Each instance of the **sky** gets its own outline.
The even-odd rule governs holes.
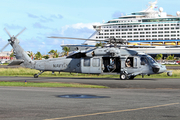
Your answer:
[[[53,36],[68,37],[87,38],[91,36],[95,31],[91,25],[103,23],[103,21],[107,22],[107,21],[117,17],[123,15],[129,14],[133,12],[137,12],[146,9],[149,2],[153,2],[156,0],[93,0],[1,0],[0,5],[0,49],[7,44],[9,37],[4,30],[5,27],[11,35],[15,35],[19,33],[22,29],[27,28],[24,32],[17,37],[19,39],[21,47],[26,51],[31,51],[35,54],[39,50],[42,54],[46,54],[52,49],[62,52],[62,48],[60,46],[62,43],[67,44],[82,44],[84,41],[72,40],[67,40],[48,38],[47,37]],[[176,12],[180,10],[179,6],[180,2],[179,0],[158,0],[157,7],[163,7],[164,11],[169,14],[176,15]],[[4,51],[9,51],[13,48],[9,45]]]

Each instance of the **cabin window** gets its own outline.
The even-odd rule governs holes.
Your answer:
[[[92,61],[92,66],[95,67],[99,67],[100,65],[100,59],[98,58],[94,58]]]
[[[84,66],[89,67],[90,65],[90,59],[84,59]]]

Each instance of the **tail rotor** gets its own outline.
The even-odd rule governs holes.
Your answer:
[[[12,37],[11,35],[7,29],[5,27],[4,29],[10,38],[9,40],[8,38],[8,42],[0,51],[1,53],[10,43],[14,42],[21,33],[25,31],[23,30],[27,29],[25,28],[14,37],[14,34]]]

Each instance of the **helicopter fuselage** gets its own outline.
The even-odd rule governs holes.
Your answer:
[[[131,51],[126,49],[114,48],[97,48],[89,51],[82,52],[78,52],[74,54],[67,57],[37,61],[34,61],[32,68],[35,69],[42,71],[64,72],[84,73],[97,74],[125,74],[126,78],[130,78],[134,77],[138,75],[146,75],[157,74],[162,73],[167,71],[165,66],[162,65],[156,62],[153,58],[148,55],[144,54],[139,54],[135,51]],[[129,66],[128,67],[127,62],[129,62]]]
[[[33,76],[36,78],[41,74],[46,71],[59,72],[72,72],[79,73],[100,74],[120,74],[120,79],[124,80],[127,79],[132,79],[138,75],[142,75],[142,76],[146,75],[164,73],[162,72],[167,72],[166,67],[158,63],[151,57],[149,55],[143,54],[138,53],[137,51],[125,49],[117,46],[117,41],[118,40],[114,39],[115,41],[114,46],[112,46],[101,48],[100,47],[84,51],[75,51],[75,53],[70,55],[66,57],[49,59],[45,60],[32,60],[23,49],[19,44],[19,39],[18,41],[17,36],[21,34],[25,29],[24,29],[14,37],[15,36],[11,36],[9,32],[5,29],[10,38],[9,40],[8,38],[8,43],[2,50],[8,45],[10,44],[13,48],[14,52],[14,54],[17,60],[16,61],[12,61],[9,65],[22,65],[28,68],[40,70],[41,72]],[[172,72],[170,71],[168,75],[172,75]],[[112,43],[112,41],[110,38],[109,42]]]

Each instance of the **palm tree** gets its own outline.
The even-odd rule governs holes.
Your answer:
[[[35,55],[36,58],[34,59],[38,60],[42,60],[42,56],[40,52],[37,52]]]
[[[68,56],[70,49],[69,47],[65,46],[63,47],[64,55]]]
[[[95,47],[102,47],[103,45],[101,42],[100,43],[96,43]]]
[[[53,56],[53,58],[58,58],[59,54],[58,56],[57,50],[52,50],[47,53]]]

